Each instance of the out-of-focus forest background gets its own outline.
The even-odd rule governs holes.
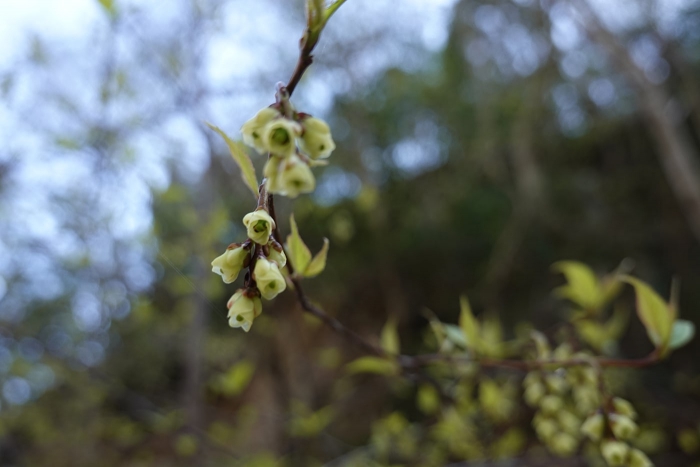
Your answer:
[[[304,23],[303,3],[272,0],[77,1],[63,2],[7,0],[0,5],[0,277],[0,464],[21,466],[212,465],[367,465],[387,432],[407,432],[433,418],[416,409],[414,385],[370,375],[346,375],[342,365],[361,355],[355,347],[304,315],[290,292],[268,303],[249,334],[227,327],[225,303],[236,287],[224,285],[208,264],[230,243],[246,237],[241,220],[255,205],[223,143],[203,122],[212,122],[232,134],[260,108],[274,102],[275,83],[291,76]],[[697,323],[700,319],[700,19],[698,0],[450,0],[422,1],[348,0],[331,20],[293,100],[297,108],[328,120],[338,147],[327,167],[314,169],[319,186],[313,195],[278,202],[278,215],[285,220],[293,210],[312,252],[329,236],[331,247],[326,272],[305,284],[314,302],[374,342],[389,315],[397,318],[404,352],[426,352],[426,307],[445,322],[457,321],[459,294],[467,293],[478,315],[500,316],[507,336],[525,321],[543,329],[561,320],[569,305],[550,294],[563,280],[549,270],[557,259],[579,259],[604,274],[629,257],[636,273],[667,297],[673,276],[681,283],[680,314]],[[620,373],[618,390],[638,407],[647,438],[645,448],[661,467],[700,463],[700,345],[695,341],[655,368]],[[537,440],[526,416],[508,421],[520,430],[521,448],[509,465],[588,465],[581,455],[569,461],[551,460]],[[639,358],[652,348],[641,325],[634,318],[613,354]],[[489,457],[486,451],[446,457],[445,463]],[[469,443],[490,443],[488,434]]]

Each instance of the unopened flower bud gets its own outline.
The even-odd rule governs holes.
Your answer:
[[[620,441],[606,440],[600,444],[601,454],[610,467],[625,466],[627,462],[629,454],[629,446],[625,443]]]
[[[535,382],[528,385],[524,392],[524,399],[527,404],[532,407],[537,406],[542,398],[546,393],[545,388],[543,384],[539,382]]]
[[[259,209],[246,215],[243,219],[243,224],[246,225],[248,237],[255,242],[259,244],[264,245],[268,243],[271,233],[275,226],[275,222],[267,212],[263,209]]]
[[[591,440],[596,442],[600,440],[603,434],[605,425],[605,419],[602,413],[597,413],[588,417],[582,425],[581,428],[581,432]]]
[[[630,417],[618,414],[610,414],[609,417],[612,431],[616,437],[622,440],[627,440],[633,438],[637,434],[638,426]]]
[[[578,435],[580,431],[582,423],[581,419],[569,410],[565,409],[559,411],[556,417],[562,429],[566,432],[572,435]]]
[[[554,374],[545,376],[545,382],[549,390],[554,393],[560,394],[566,391],[568,385],[564,377],[560,375]]]
[[[280,269],[286,265],[287,259],[282,246],[274,240],[269,243],[269,253],[267,257],[269,261],[275,261]]]
[[[246,261],[249,257],[249,248],[245,248],[238,244],[233,244],[227,249],[225,253],[213,260],[211,264],[213,272],[222,276],[224,283],[231,283],[235,281],[238,276],[240,271],[245,265]]]
[[[304,130],[302,136],[299,140],[300,150],[313,159],[321,159],[329,157],[336,146],[332,138],[330,129],[326,122],[318,118],[308,117],[301,122]]]
[[[582,383],[587,384],[593,386],[597,386],[598,382],[598,372],[593,368],[589,367],[585,367],[580,369]]]
[[[629,455],[629,467],[653,467],[653,463],[651,461],[647,456],[647,455],[638,449],[631,449]]]
[[[560,344],[556,349],[554,349],[552,357],[556,360],[566,360],[570,358],[573,354],[573,350],[571,345],[567,343]]]
[[[296,122],[292,120],[284,118],[279,118],[270,121],[265,126],[263,130],[262,138],[267,150],[274,155],[281,157],[287,157],[293,155],[296,151],[296,137],[300,135],[301,131],[301,126]]]
[[[253,275],[253,277],[261,294],[265,299],[270,300],[286,289],[286,283],[279,269],[277,263],[269,261],[264,258],[258,258],[255,264]]]
[[[262,154],[268,151],[267,146],[263,140],[263,130],[268,123],[274,119],[279,117],[280,113],[276,109],[268,107],[261,110],[251,119],[246,122],[242,127],[241,130],[243,142],[247,145],[255,148],[258,153]]]
[[[563,403],[562,399],[558,396],[552,395],[545,395],[540,401],[540,407],[543,412],[549,415],[554,415],[563,407]]]
[[[248,297],[245,291],[242,289],[236,292],[228,301],[227,306],[229,310],[228,314],[229,324],[232,328],[242,328],[245,332],[249,331],[255,318],[261,314],[262,310],[262,304],[259,297]]]
[[[551,439],[559,430],[559,429],[555,421],[549,418],[543,417],[536,417],[533,421],[533,425],[540,439],[547,441]]]
[[[539,372],[533,371],[527,374],[523,380],[523,384],[526,388],[527,387],[534,384],[541,384],[541,378]]]
[[[280,164],[276,187],[276,191],[291,198],[295,198],[302,193],[310,193],[315,189],[316,183],[314,176],[309,166],[296,155],[293,155]]]
[[[598,390],[589,386],[577,386],[579,387],[574,387],[573,394],[574,403],[578,412],[582,414],[586,414],[598,408],[600,404],[600,396]]]
[[[556,454],[563,457],[568,457],[574,454],[578,447],[578,441],[572,436],[566,433],[559,432],[554,435],[549,442],[548,445],[551,451]]]
[[[617,397],[613,398],[613,405],[616,413],[626,416],[633,419],[636,419],[637,415],[636,411],[633,406],[630,402],[624,399]]]

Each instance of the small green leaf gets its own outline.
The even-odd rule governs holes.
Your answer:
[[[330,18],[346,0],[337,0],[334,2],[325,10],[323,24],[325,27],[325,24]]]
[[[676,315],[675,311],[650,287],[641,280],[628,276],[622,276],[621,280],[630,284],[635,288],[637,300],[637,314],[644,325],[651,340],[657,348],[665,349],[668,345]]]
[[[197,439],[194,435],[188,434],[182,434],[175,439],[174,444],[175,450],[178,455],[184,457],[189,457],[195,454],[198,449],[199,443]]]
[[[381,342],[382,348],[386,351],[391,354],[398,355],[400,352],[400,343],[398,334],[397,329],[397,324],[395,319],[391,317],[384,326],[381,332]]]
[[[299,234],[297,225],[294,218],[293,213],[290,217],[290,225],[291,233],[287,236],[286,249],[288,253],[288,258],[295,270],[303,274],[311,260],[311,252],[301,238]]]
[[[417,393],[417,405],[419,409],[422,412],[429,415],[437,412],[440,407],[440,397],[436,389],[432,385],[424,384],[419,387]]]
[[[114,3],[114,0],[98,0],[98,3],[103,7],[106,12],[112,16],[116,14],[116,7]]]
[[[486,357],[501,358],[505,349],[503,339],[503,331],[502,326],[496,315],[487,315],[482,319],[480,327],[480,350]]]
[[[258,197],[258,183],[255,169],[250,158],[239,142],[234,141],[222,130],[216,126],[209,123],[206,123],[209,127],[220,135],[225,141],[232,157],[241,170],[241,175],[243,180],[246,185],[253,193],[256,198]]]
[[[673,325],[668,346],[671,350],[679,348],[685,345],[693,339],[695,332],[695,324],[686,320],[676,320]]]
[[[574,261],[562,261],[555,263],[552,267],[553,270],[563,273],[566,277],[568,284],[556,289],[555,293],[561,297],[569,299],[586,310],[595,310],[601,305],[601,292],[598,280],[594,273],[589,267],[582,263]]]
[[[443,324],[443,328],[445,332],[445,336],[448,341],[464,349],[468,348],[467,340],[462,329],[458,326],[450,324]]]
[[[219,377],[215,384],[215,388],[220,392],[229,396],[235,396],[241,393],[248,385],[254,373],[255,369],[254,365],[249,360],[244,360],[235,364],[224,374],[219,376]]]
[[[460,312],[459,325],[466,339],[467,347],[473,350],[477,350],[479,346],[479,324],[473,315],[470,305],[466,296],[460,296]]]
[[[332,406],[327,406],[314,412],[306,414],[293,416],[290,422],[289,429],[290,435],[301,438],[310,438],[315,437],[330,424],[333,419],[335,412]]]
[[[314,277],[321,273],[325,269],[327,256],[329,248],[329,240],[326,238],[324,238],[324,243],[322,248],[314,257],[308,265],[302,274],[306,277]]]
[[[535,342],[535,345],[537,353],[537,357],[543,359],[547,359],[551,357],[551,349],[548,341],[546,336],[542,333],[536,330],[532,330],[530,334],[531,339]]]
[[[396,362],[377,357],[369,356],[361,357],[347,364],[345,368],[347,372],[351,374],[364,373],[369,373],[380,374],[390,376],[399,374],[399,368]]]

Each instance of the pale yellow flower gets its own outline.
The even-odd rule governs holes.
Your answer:
[[[242,328],[245,332],[249,331],[255,318],[259,316],[262,312],[262,303],[259,297],[248,297],[243,289],[239,289],[228,301],[227,306],[229,310],[228,314],[229,324],[232,328]]]
[[[597,413],[588,417],[582,425],[581,428],[581,432],[591,440],[596,442],[600,440],[603,434],[605,426],[605,419],[602,413]]]
[[[242,126],[241,130],[243,142],[247,145],[255,148],[258,153],[262,154],[268,151],[267,146],[263,139],[263,132],[266,125],[272,120],[281,116],[281,114],[274,108],[267,107],[259,111],[253,118],[249,120]]]
[[[610,440],[605,440],[600,444],[601,454],[610,467],[623,466],[627,464],[629,453],[629,447],[625,442]]]
[[[282,194],[291,198],[295,198],[302,193],[310,193],[315,189],[316,183],[314,176],[309,166],[295,154],[284,161],[280,166],[276,185],[275,187],[278,193]]]
[[[272,154],[281,157],[288,157],[296,153],[296,138],[301,134],[302,128],[298,123],[292,120],[284,118],[278,118],[268,122],[263,129],[262,137],[263,143],[268,151]]]
[[[329,157],[332,152],[336,147],[331,134],[330,128],[326,122],[318,118],[310,117],[302,120],[303,134],[299,141],[299,146],[302,152],[303,152],[313,159],[321,159]]]
[[[256,243],[263,245],[267,244],[271,234],[275,227],[275,222],[267,212],[263,209],[259,209],[244,216],[243,223],[247,229],[247,233],[249,238]]]
[[[213,272],[222,276],[224,283],[231,283],[235,281],[241,270],[245,265],[246,261],[249,257],[249,249],[243,247],[238,244],[234,244],[229,247],[226,252],[213,260],[211,264]]]
[[[269,261],[274,261],[280,269],[286,265],[287,259],[283,249],[281,245],[276,242],[270,242],[269,247],[269,253],[267,257]]]
[[[286,289],[286,282],[278,267],[277,263],[268,260],[264,258],[258,258],[255,264],[253,275],[253,277],[263,298],[270,300],[274,298]]]
[[[641,451],[637,449],[631,449],[629,456],[629,467],[653,467],[653,463],[651,461],[646,455],[646,454]]]
[[[614,413],[609,416],[612,431],[617,438],[623,440],[627,440],[632,438],[638,433],[638,426],[630,417]]]

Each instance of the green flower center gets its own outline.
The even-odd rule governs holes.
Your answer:
[[[274,290],[276,288],[276,284],[273,280],[273,282],[269,283],[268,288]]]
[[[272,131],[271,138],[273,142],[279,145],[285,145],[289,143],[290,139],[289,135],[286,129],[282,128],[278,128]]]
[[[240,322],[244,321],[244,317],[241,315],[237,315],[236,318],[237,321]]]
[[[263,220],[259,220],[253,227],[253,229],[256,233],[260,233],[263,232],[267,230],[268,222]]]

